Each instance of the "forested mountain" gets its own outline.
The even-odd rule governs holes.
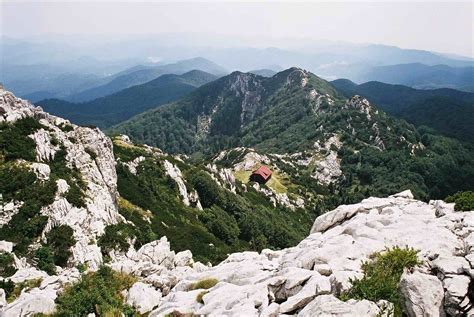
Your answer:
[[[93,125],[104,128],[128,119],[133,116],[149,109],[178,99],[202,85],[216,79],[216,76],[202,71],[194,70],[181,75],[167,74],[144,84],[131,87],[110,95],[87,102],[81,103],[72,103],[67,101],[56,99],[48,99],[37,102],[44,110],[56,115],[66,118],[77,124],[84,125]]]
[[[474,93],[465,92],[451,89],[420,90],[400,85],[394,85],[377,82],[369,82],[359,85],[345,79],[340,79],[331,82],[334,86],[348,97],[353,95],[358,94],[367,98],[389,113],[402,117],[418,126],[425,125],[434,129],[440,133],[458,138],[465,141],[474,142]]]
[[[84,90],[79,93],[69,96],[66,100],[78,102],[88,101],[114,93],[129,87],[142,84],[152,80],[164,74],[182,74],[194,70],[199,70],[219,76],[226,74],[228,72],[218,65],[210,61],[203,58],[192,58],[194,59],[183,60],[175,63],[155,66],[136,66],[103,79],[104,84],[98,85],[89,89]]]
[[[471,146],[461,144],[455,140],[434,135],[425,129],[417,130],[414,126],[386,114],[364,98],[357,96],[348,99],[331,84],[306,71],[296,68],[291,68],[268,78],[246,73],[235,72],[201,87],[177,102],[146,112],[110,129],[110,133],[124,133],[130,135],[134,140],[159,147],[169,152],[192,154],[195,158],[211,156],[223,150],[241,146],[254,148],[259,152],[276,154],[298,158],[301,165],[293,171],[292,175],[297,178],[310,175],[316,170],[315,163],[323,161],[328,168],[330,177],[336,178],[338,196],[351,202],[367,195],[383,195],[404,188],[411,188],[418,197],[426,199],[445,196],[458,190],[472,188],[474,171],[474,153]],[[340,164],[341,173],[332,174]],[[320,149],[327,143],[331,151]]]

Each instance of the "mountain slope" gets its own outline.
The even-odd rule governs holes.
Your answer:
[[[402,117],[418,126],[425,125],[430,127],[436,130],[440,133],[458,138],[465,141],[473,142],[474,128],[472,124],[474,120],[473,112],[474,110],[474,93],[471,93],[450,89],[419,90],[401,85],[394,85],[377,82],[369,82],[359,85],[353,83],[348,80],[342,79],[330,82],[347,96],[358,94],[369,99],[386,111],[398,116]]]
[[[254,148],[261,153],[279,154],[294,182],[304,182],[315,178],[319,184],[324,183],[343,201],[356,201],[368,195],[384,195],[410,187],[417,197],[426,199],[443,197],[456,191],[474,186],[474,181],[466,175],[474,175],[474,162],[473,149],[454,140],[433,135],[428,131],[417,131],[414,126],[386,114],[361,97],[355,96],[347,100],[329,83],[301,69],[292,68],[269,78],[236,72],[201,87],[181,100],[137,116],[110,129],[110,133],[126,133],[139,142],[157,146],[169,152],[191,154],[196,158],[213,156],[221,151],[241,146]]]
[[[68,119],[77,124],[84,125],[94,125],[103,128],[116,124],[149,109],[178,99],[192,91],[198,87],[208,82],[215,80],[217,77],[211,74],[195,70],[181,75],[163,75],[154,80],[141,85],[134,86],[105,97],[82,103],[73,103],[62,100],[54,99],[48,99],[37,102],[45,111]]]
[[[220,76],[226,73],[226,70],[212,62],[203,58],[192,58],[194,59],[185,60],[170,64],[155,66],[144,66],[134,67],[104,79],[107,83],[85,90],[84,90],[67,98],[68,101],[81,102],[88,101],[114,93],[129,87],[142,84],[157,78],[162,75],[167,74],[177,74],[179,75],[194,70],[199,70]]]

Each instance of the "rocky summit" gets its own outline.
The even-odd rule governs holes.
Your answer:
[[[121,144],[120,160],[114,156],[112,141],[98,129],[76,126],[65,120],[51,115],[4,90],[0,94],[0,121],[3,139],[6,134],[11,142],[3,144],[0,171],[4,205],[1,215],[0,246],[1,273],[0,306],[2,316],[63,315],[103,315],[102,306],[88,306],[87,297],[114,291],[112,306],[124,315],[145,314],[156,316],[230,315],[235,316],[395,316],[402,312],[409,316],[474,316],[474,211],[455,211],[454,204],[432,199],[429,203],[414,199],[410,189],[384,198],[369,197],[356,204],[342,205],[317,217],[308,236],[296,245],[278,250],[233,252],[218,264],[200,263],[189,250],[173,251],[168,237],[151,235],[137,245],[141,231],[153,221],[150,210],[136,207],[131,208],[135,213],[123,214],[124,199],[119,192],[121,185],[115,170],[120,166],[132,175],[138,174],[144,161],[159,164],[159,159],[164,159],[163,168],[169,186],[175,187],[182,203],[199,217],[206,205],[202,205],[204,197],[186,183],[181,169],[188,169],[184,160],[178,156],[172,157],[155,148],[134,146],[126,136],[119,137],[114,144]],[[355,286],[369,280],[370,262],[394,250],[411,252],[417,256],[411,265],[404,265],[395,286],[396,302],[377,300],[370,292],[363,296],[351,296]],[[274,159],[291,159],[283,155],[262,155],[247,149],[238,149],[242,158],[228,169],[215,166],[229,154],[220,154],[205,168],[215,183],[234,195],[238,188],[247,186],[235,181],[233,174],[245,170],[245,166],[260,161],[270,164]],[[122,228],[135,229],[135,236],[118,239],[114,234],[125,234]],[[348,103],[346,107],[364,106],[360,109],[370,115],[368,103]],[[335,137],[327,147],[329,152],[337,149],[338,141]],[[294,213],[300,203],[295,200],[285,212]],[[162,223],[163,232],[173,233],[168,223]],[[274,197],[270,197],[275,205],[285,203]],[[141,222],[130,220],[138,214]],[[330,174],[324,181],[329,183],[333,180]],[[133,157],[125,149],[138,153]],[[306,83],[298,77],[299,86]],[[78,313],[72,307],[84,309]],[[131,243],[121,244],[125,238]]]

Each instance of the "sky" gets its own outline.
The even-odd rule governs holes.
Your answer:
[[[308,2],[295,1],[279,2],[274,1],[254,2],[247,1],[233,2],[228,1],[210,2],[199,1],[183,2],[140,1],[44,1],[0,0],[1,33],[5,36],[18,37],[44,36],[48,34],[77,35],[106,35],[112,37],[127,34],[131,35],[171,33],[198,34],[200,39],[226,39],[225,44],[234,43],[256,46],[274,46],[281,47],[298,41],[309,43],[321,40],[332,40],[359,43],[374,43],[474,57],[474,5],[472,0],[463,2],[448,1],[442,2],[426,1],[416,2],[408,1],[386,2],[335,1],[329,2],[316,1]]]

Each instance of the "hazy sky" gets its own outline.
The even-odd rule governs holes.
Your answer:
[[[234,2],[223,1],[217,2],[107,1],[15,1],[0,0],[1,33],[13,37],[24,37],[46,33],[69,34],[145,34],[178,32],[225,36],[235,40],[237,44],[248,44],[256,46],[281,46],[285,39],[297,39],[304,38],[317,40],[326,39],[346,41],[358,43],[377,43],[456,54],[474,57],[474,9],[473,1],[461,2],[435,2],[431,1],[415,2],[402,1],[394,2],[361,2],[357,1],[335,2],[301,2],[297,1],[285,2],[266,1],[257,3],[248,1]]]

